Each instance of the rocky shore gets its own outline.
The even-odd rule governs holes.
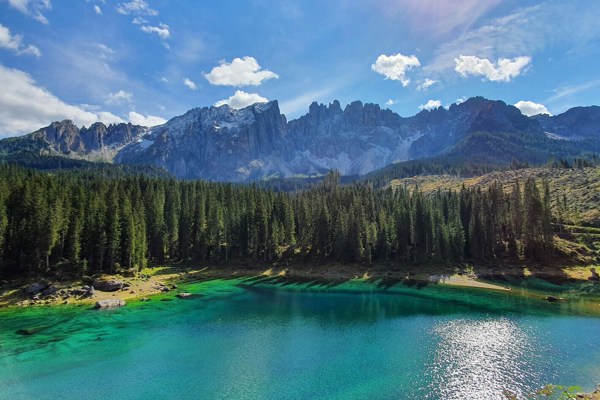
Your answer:
[[[503,283],[510,279],[516,281],[534,276],[552,283],[579,283],[594,282],[594,268],[582,267],[560,270],[538,269],[529,269],[522,266],[514,266],[478,268],[476,273],[469,267],[456,268],[429,266],[424,266],[399,270],[384,266],[367,267],[360,265],[333,264],[329,265],[308,265],[246,266],[226,266],[194,268],[160,267],[149,269],[135,276],[107,275],[97,275],[79,280],[39,278],[26,281],[0,281],[0,307],[51,306],[65,304],[95,304],[101,300],[121,300],[125,301],[146,298],[151,295],[176,290],[179,283],[219,278],[223,279],[260,276],[279,277],[292,280],[331,280],[336,281],[354,279],[403,283],[416,282],[422,284],[441,284],[465,287],[474,287],[491,290],[512,290]],[[554,296],[542,296],[545,300],[559,298]]]

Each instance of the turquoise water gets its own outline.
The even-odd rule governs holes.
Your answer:
[[[0,311],[0,399],[327,399],[501,399],[503,388],[524,394],[548,383],[578,385],[589,391],[600,381],[600,322],[598,301],[573,298],[562,304],[552,304],[520,294],[456,288],[439,285],[422,288],[399,286],[383,289],[371,284],[349,283],[328,287],[321,285],[258,284],[254,281],[231,280],[196,283],[181,289],[205,295],[189,299],[175,299],[173,294],[154,298],[149,302],[133,302],[119,310],[97,311],[81,307],[42,308]],[[39,329],[29,337],[17,334],[17,329]]]

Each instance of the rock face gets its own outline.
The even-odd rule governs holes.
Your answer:
[[[130,144],[123,149],[116,158],[117,162],[142,164],[149,163],[163,167],[178,177],[239,181],[262,176],[266,173],[279,171],[285,164],[280,162],[285,146],[286,120],[284,116],[280,114],[277,102],[257,104],[238,110],[233,109],[228,106],[192,109],[182,116],[174,118],[165,124],[151,129],[142,141]]]
[[[407,159],[410,145],[420,134],[412,132],[405,133],[402,128],[404,120],[396,114],[373,104],[351,103],[343,111],[338,100],[329,105],[313,103],[307,115],[288,123],[280,112],[277,100],[236,110],[226,106],[195,109],[160,126],[152,128],[142,141],[130,143],[118,155],[115,160],[122,163],[148,163],[164,167],[178,177],[233,181],[247,181],[274,175],[286,177],[299,174],[310,175],[337,169],[344,175],[363,174],[392,162]]]
[[[290,122],[280,113],[277,101],[253,105],[236,111],[226,106],[195,109],[160,126],[152,128],[142,140],[130,143],[115,157],[118,163],[147,163],[162,166],[178,177],[231,181],[248,181],[271,176],[315,175],[335,168],[343,175],[362,175],[395,162],[428,157],[454,152],[460,156],[467,155],[475,148],[482,148],[478,162],[485,161],[491,154],[503,163],[520,158],[536,162],[561,155],[561,134],[566,134],[564,126],[573,126],[576,132],[585,132],[585,138],[596,137],[595,142],[579,142],[566,148],[573,155],[583,151],[600,151],[600,117],[596,118],[596,106],[586,110],[576,110],[554,117],[542,116],[526,117],[516,107],[476,96],[458,105],[421,112],[407,119],[376,105],[355,101],[343,109],[337,100],[328,105],[312,103],[307,114]],[[559,132],[552,135],[546,133],[546,128]]]
[[[100,300],[96,302],[95,307],[95,308],[100,309],[109,308],[113,308],[122,307],[126,305],[126,303],[124,300],[114,299],[106,299],[104,300]]]

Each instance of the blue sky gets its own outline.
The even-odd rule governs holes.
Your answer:
[[[153,125],[196,107],[227,103],[238,108],[255,101],[279,100],[280,108],[290,119],[305,114],[311,101],[327,103],[337,98],[343,105],[355,100],[380,104],[404,116],[414,115],[422,109],[448,105],[476,95],[518,104],[524,113],[560,113],[573,106],[600,104],[600,1],[402,0],[323,1],[209,0],[197,1],[137,0],[129,1],[91,0],[0,0],[0,137],[27,133],[55,120],[70,119],[83,126],[98,120],[108,123],[122,121]]]

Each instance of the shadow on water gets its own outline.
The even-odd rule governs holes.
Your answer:
[[[289,276],[257,276],[244,279],[241,282],[241,286],[272,285],[280,287],[299,286],[307,288],[333,288],[343,284],[350,279],[339,279],[317,278],[311,277]]]

